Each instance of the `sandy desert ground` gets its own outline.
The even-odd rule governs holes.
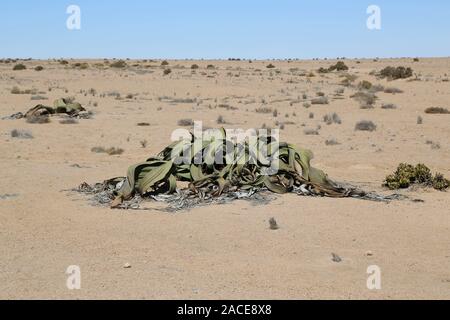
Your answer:
[[[424,112],[427,107],[450,107],[450,59],[421,59],[417,63],[410,58],[390,60],[344,60],[350,71],[319,74],[317,69],[337,63],[332,61],[171,61],[163,68],[160,61],[128,61],[125,69],[110,68],[103,60],[69,61],[67,66],[57,61],[25,61],[26,70],[12,71],[13,63],[0,63],[0,118],[25,111],[39,103],[51,105],[55,98],[73,97],[94,113],[93,119],[81,119],[75,124],[61,124],[56,116],[48,124],[31,124],[23,120],[0,120],[0,164],[2,180],[0,187],[0,299],[271,299],[431,299],[450,299],[450,193],[422,188],[400,191],[405,195],[425,202],[395,201],[387,204],[353,199],[310,198],[293,195],[278,196],[271,204],[256,206],[243,201],[194,209],[186,212],[168,213],[157,211],[123,211],[91,206],[85,196],[64,191],[76,187],[84,181],[91,183],[126,174],[127,167],[157,153],[170,142],[170,135],[181,119],[202,120],[205,126],[218,127],[217,120],[221,115],[230,128],[284,127],[280,139],[314,150],[315,158],[313,164],[327,172],[331,178],[385,194],[392,193],[381,186],[384,179],[401,162],[424,163],[434,170],[450,176],[450,115],[431,115]],[[399,88],[403,93],[376,92],[377,99],[372,109],[361,109],[360,103],[351,97],[363,79],[388,88]],[[411,66],[416,74],[411,79],[390,81],[375,78],[374,72],[388,66]],[[67,290],[65,271],[70,264],[81,267],[81,290]],[[382,273],[382,290],[368,290],[366,269],[371,265],[379,266]],[[90,151],[97,146],[123,148],[125,153],[113,156]],[[355,124],[362,120],[372,120],[378,128],[374,132],[355,131]],[[335,112],[343,123],[327,125],[322,117]],[[318,92],[324,93],[330,103],[308,105]],[[12,138],[14,128],[32,133],[33,139]],[[270,230],[268,220],[274,216],[281,228],[276,231]],[[278,115],[256,112],[261,106],[277,110]],[[72,67],[77,63],[88,62],[87,69]],[[332,261],[332,252],[343,258],[340,263]],[[27,92],[20,94],[11,94],[14,87]],[[381,108],[386,104],[396,104],[394,109]],[[350,85],[342,86],[342,79],[350,79]],[[45,68],[40,72],[33,70],[38,64]],[[318,135],[305,134],[316,128]],[[191,64],[196,64],[200,67],[192,71]],[[151,126],[136,126],[145,121]],[[334,139],[338,145],[326,144]],[[144,149],[140,141],[149,142]],[[162,74],[169,67],[172,73]],[[275,68],[265,68],[271,62]]]

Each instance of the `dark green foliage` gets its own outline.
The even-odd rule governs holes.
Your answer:
[[[411,77],[413,74],[413,70],[409,67],[401,67],[403,66],[397,67],[393,67],[389,66],[380,71],[379,76],[382,78],[388,78],[394,80],[401,79],[405,79]]]
[[[127,67],[127,63],[123,60],[120,60],[115,62],[111,64],[110,63],[110,67],[115,68],[123,68]]]
[[[16,64],[13,68],[14,71],[26,70],[27,68],[25,65],[21,64]]]
[[[398,167],[396,171],[391,175],[387,176],[383,186],[385,186],[392,190],[407,188],[415,184],[425,186],[431,186],[438,190],[444,190],[449,187],[450,181],[444,178],[443,174],[436,173],[434,177],[433,176],[430,169],[423,164],[419,164],[415,166],[405,163],[401,163]]]

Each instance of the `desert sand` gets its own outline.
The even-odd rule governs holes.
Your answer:
[[[412,58],[376,60],[371,59],[345,60],[349,71],[319,74],[316,69],[329,67],[337,61],[172,61],[165,67],[158,61],[127,61],[127,68],[110,68],[103,60],[69,61],[68,66],[56,61],[19,61],[27,66],[26,70],[12,71],[14,63],[0,63],[0,118],[25,111],[40,103],[50,105],[58,98],[73,97],[94,114],[92,119],[81,119],[75,124],[61,124],[57,115],[47,124],[31,124],[23,120],[0,120],[0,164],[2,180],[0,187],[0,299],[446,299],[450,299],[450,194],[422,187],[399,191],[417,202],[405,200],[387,203],[358,200],[302,197],[290,194],[279,196],[267,206],[240,201],[174,213],[155,211],[126,211],[92,206],[85,196],[67,191],[85,182],[94,183],[125,174],[128,167],[157,153],[170,143],[170,136],[182,118],[203,121],[205,127],[220,127],[216,120],[222,115],[228,128],[253,128],[282,126],[281,139],[312,150],[315,155],[313,165],[324,170],[334,180],[347,182],[382,194],[394,193],[382,187],[383,180],[402,162],[424,163],[434,171],[450,176],[450,115],[425,115],[424,110],[430,107],[450,108],[450,58],[412,60]],[[376,92],[377,99],[372,109],[361,109],[360,103],[351,97],[363,79],[388,88],[399,88],[403,93]],[[373,72],[391,66],[411,66],[415,74],[412,78],[392,81],[377,79]],[[66,270],[72,264],[81,268],[81,290],[68,290]],[[370,291],[367,287],[367,268],[372,265],[380,266],[382,288]],[[362,120],[372,121],[378,127],[373,132],[355,131],[355,123]],[[98,146],[123,148],[123,155],[112,155],[90,151]],[[10,132],[15,129],[32,133],[33,139],[13,139]],[[325,124],[323,117],[335,112],[342,124]],[[330,103],[308,105],[322,91]],[[358,77],[346,87],[340,84],[347,74]],[[279,230],[270,230],[268,220],[273,217],[278,221]],[[279,114],[255,112],[262,107],[276,109]],[[22,94],[11,94],[13,87],[32,91]],[[72,67],[77,63],[89,63],[86,69]],[[396,104],[395,109],[382,109],[383,104]],[[333,252],[343,260],[338,263],[332,260]],[[318,129],[317,135],[305,134],[309,129]],[[38,64],[45,68],[40,72],[33,70]],[[335,140],[339,144],[327,145],[327,141]],[[164,76],[163,68],[173,72]],[[38,94],[46,100],[34,100]],[[145,121],[150,126],[136,126]],[[265,68],[270,62],[275,68]]]

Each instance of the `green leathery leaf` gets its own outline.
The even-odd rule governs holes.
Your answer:
[[[170,160],[165,162],[157,163],[157,162],[149,164],[148,166],[143,166],[138,179],[136,188],[140,194],[144,194],[151,190],[151,188],[161,181],[166,180],[168,175],[172,171],[173,164]]]

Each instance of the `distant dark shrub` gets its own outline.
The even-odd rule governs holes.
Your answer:
[[[123,68],[127,67],[127,63],[123,60],[119,60],[110,64],[110,67],[115,68]]]
[[[361,121],[356,124],[355,129],[357,131],[369,131],[371,132],[376,130],[377,126],[371,121],[367,121],[363,120],[365,121]]]
[[[26,70],[28,68],[23,64],[16,64],[13,68],[14,71]]]
[[[402,67],[404,66],[397,67],[393,67],[389,66],[380,71],[379,76],[382,78],[388,78],[394,80],[401,79],[405,79],[410,77],[413,76],[413,70],[409,67]]]
[[[440,107],[430,107],[425,110],[425,113],[430,114],[450,114],[450,111],[448,109]]]

